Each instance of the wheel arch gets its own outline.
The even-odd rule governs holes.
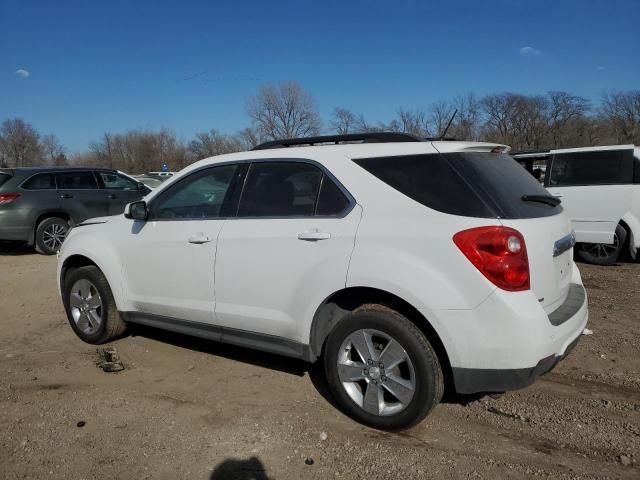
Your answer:
[[[451,366],[448,353],[439,335],[429,320],[413,305],[397,295],[378,288],[359,286],[352,286],[336,291],[326,298],[317,309],[312,321],[310,336],[310,349],[314,359],[321,356],[327,337],[334,327],[347,315],[359,307],[369,304],[377,304],[394,310],[401,314],[418,327],[430,342],[436,352],[442,368],[446,387],[452,386]]]
[[[627,240],[630,255],[635,259],[636,257],[637,251],[640,246],[640,219],[630,212],[627,212],[620,220],[619,222],[627,231],[629,235]]]

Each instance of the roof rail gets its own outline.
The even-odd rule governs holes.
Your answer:
[[[431,140],[405,133],[389,132],[374,132],[370,133],[364,133],[340,135],[306,137],[291,139],[277,140],[261,143],[250,150],[261,150],[296,146],[322,144],[333,144],[357,142],[368,143],[410,142],[421,142]]]

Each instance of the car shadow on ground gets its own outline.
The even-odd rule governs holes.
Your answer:
[[[21,242],[14,242],[0,241],[0,256],[14,256],[31,255],[36,253],[33,247]]]
[[[316,391],[333,407],[340,410],[331,393],[325,378],[322,357],[312,364],[305,361],[243,347],[231,345],[191,336],[167,331],[151,327],[135,324],[129,324],[129,330],[132,336],[140,336],[172,345],[253,365],[301,377],[307,374]],[[465,405],[483,398],[485,394],[462,395],[454,392],[449,381],[445,381],[446,388],[442,403]]]
[[[215,467],[210,476],[210,480],[269,480],[264,466],[260,460],[255,456],[245,460],[231,459],[226,459]]]

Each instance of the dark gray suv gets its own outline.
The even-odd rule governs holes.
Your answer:
[[[121,214],[126,204],[140,199],[151,190],[145,185],[115,170],[95,168],[47,167],[0,169],[0,240],[10,240],[23,241],[35,246],[37,251],[44,254],[54,254],[59,248],[67,233],[71,227],[89,218]]]

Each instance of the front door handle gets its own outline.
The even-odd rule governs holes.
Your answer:
[[[199,235],[192,236],[188,238],[188,242],[194,244],[202,244],[210,242],[213,240],[211,237],[202,235],[203,234],[197,234]]]
[[[314,231],[316,232],[305,232],[299,233],[297,238],[300,240],[309,241],[313,241],[326,240],[331,238],[331,234],[326,232]]]
[[[61,194],[60,197],[62,199],[69,199],[73,198],[73,195],[69,194]]]

